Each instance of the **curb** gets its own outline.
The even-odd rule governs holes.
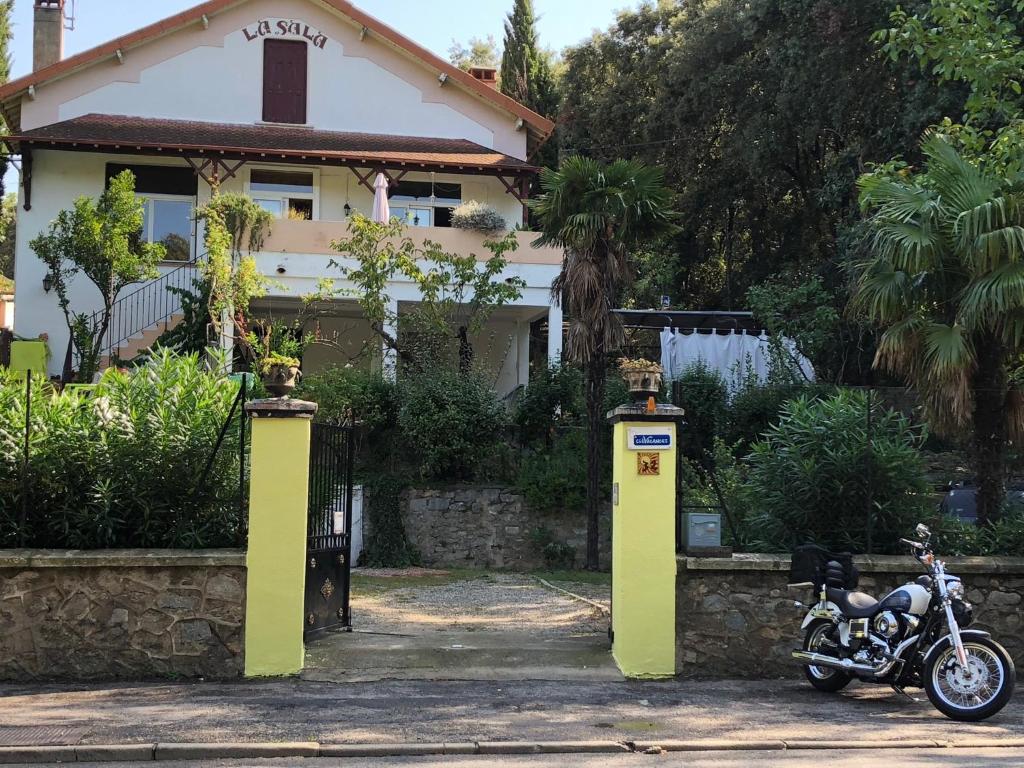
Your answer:
[[[95,762],[142,762],[176,760],[249,759],[337,757],[391,757],[414,756],[575,754],[737,751],[834,750],[870,749],[877,750],[932,749],[1024,748],[1024,738],[992,739],[966,738],[960,741],[924,740],[773,740],[747,741],[712,739],[686,741],[674,740],[626,742],[606,741],[483,741],[448,743],[324,744],[313,742],[142,743],[133,744],[59,746],[0,746],[0,764]]]

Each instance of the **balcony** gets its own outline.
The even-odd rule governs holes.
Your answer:
[[[338,252],[331,248],[331,242],[348,237],[347,221],[310,221],[282,219],[274,221],[270,235],[265,240],[262,253],[338,256]],[[454,228],[430,227],[408,227],[405,234],[418,243],[428,240],[438,243],[444,251],[463,255],[473,253],[482,261],[489,257],[489,252],[484,246],[485,234],[478,232]],[[510,264],[561,265],[563,249],[548,246],[536,248],[531,244],[539,235],[535,232],[515,232],[520,247],[506,256]]]

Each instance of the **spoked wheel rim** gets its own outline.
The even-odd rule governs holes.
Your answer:
[[[964,647],[967,657],[971,676],[966,675],[956,658],[955,648],[951,646],[945,650],[933,666],[932,679],[934,690],[941,699],[950,706],[964,710],[974,710],[988,705],[999,695],[1006,679],[1006,672],[1003,662],[994,651],[983,645],[965,643]]]
[[[808,640],[807,646],[807,650],[815,653],[820,652],[820,648],[826,639],[825,635],[830,626],[823,624],[813,630]],[[822,680],[827,680],[836,674],[836,670],[828,667],[824,667],[809,665],[807,667],[810,674],[817,679]]]

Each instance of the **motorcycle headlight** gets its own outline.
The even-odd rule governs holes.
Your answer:
[[[961,581],[958,580],[954,581],[949,581],[947,584],[947,591],[950,597],[955,600],[962,600],[964,597],[964,587]]]

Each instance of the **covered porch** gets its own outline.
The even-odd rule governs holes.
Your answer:
[[[557,361],[561,354],[562,317],[558,307],[510,305],[496,309],[480,331],[470,334],[469,341],[473,351],[473,366],[491,382],[499,396],[506,397],[529,383],[531,371],[548,364],[549,360]],[[350,366],[400,377],[395,354],[372,329],[355,298],[334,300],[314,318],[303,323],[302,334],[312,334],[317,340],[304,351],[301,369],[306,376],[333,367]],[[252,303],[251,314],[254,321],[278,321],[291,325],[299,316],[299,300],[284,296],[269,296]],[[416,301],[394,299],[393,310],[399,318],[415,309]],[[400,329],[391,326],[388,331],[400,337]],[[552,325],[558,330],[553,334],[548,332]],[[453,346],[457,343],[452,329]]]

